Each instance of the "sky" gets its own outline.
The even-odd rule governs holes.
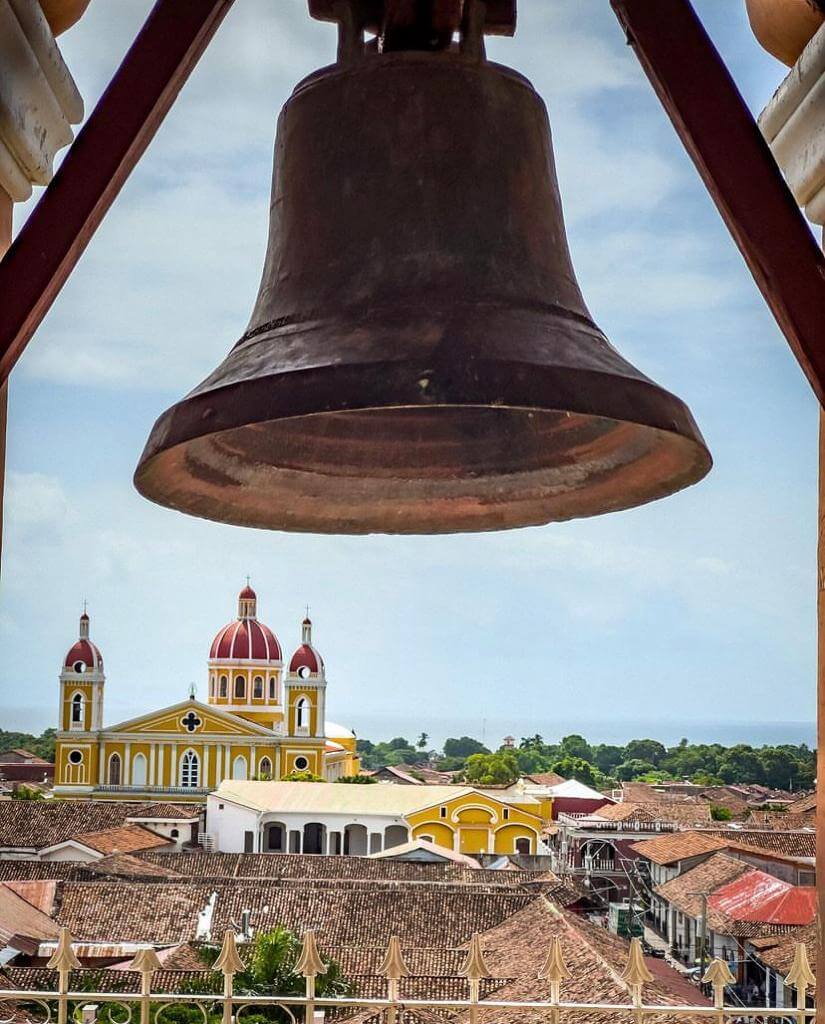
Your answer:
[[[55,723],[60,669],[85,598],[107,671],[105,719],[110,723],[183,699],[194,681],[205,700],[207,651],[215,631],[235,615],[237,593],[250,574],[261,615],[291,652],[308,603],[327,668],[329,716],[374,739],[427,731],[437,743],[448,734],[482,735],[493,744],[507,732],[555,737],[575,729],[612,742],[648,731],[664,738],[802,739],[812,732],[815,686],[816,407],[812,394],[604,0],[520,0],[516,38],[490,40],[488,54],[527,75],[548,105],[573,262],[591,314],[625,357],[690,405],[715,459],[710,476],[687,491],[642,508],[592,519],[501,533],[444,537],[323,537],[248,530],[192,519],[149,504],[132,488],[132,473],[155,418],[215,368],[245,328],[258,287],[266,243],[273,140],[278,111],[299,78],[334,59],[334,29],[308,18],[305,0],[238,0],[16,368],[11,382],[3,572],[0,593],[0,727],[39,730]],[[150,0],[93,0],[87,16],[59,42],[90,111],[142,22]],[[786,72],[751,37],[741,0],[699,0],[697,8],[754,113],[761,110]],[[38,197],[17,209],[18,228]]]

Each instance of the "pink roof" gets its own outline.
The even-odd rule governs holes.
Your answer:
[[[814,920],[816,913],[816,891],[814,887],[794,886],[762,871],[752,870],[720,888],[709,897],[708,902],[710,906],[736,920],[782,925],[806,925]]]
[[[240,619],[227,624],[216,636],[210,649],[210,659],[237,660],[281,661],[282,656],[281,647],[273,632],[266,626],[254,619]]]
[[[318,673],[323,666],[323,660],[316,650],[311,646],[307,644],[302,644],[295,651],[290,661],[289,668],[289,672],[296,672],[302,667],[307,667],[313,673]]]
[[[95,669],[102,668],[103,660],[98,648],[89,639],[80,639],[71,647],[66,656],[64,664],[65,668],[72,668],[78,662],[84,663],[88,668]]]

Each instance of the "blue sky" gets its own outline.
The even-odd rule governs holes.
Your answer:
[[[334,538],[249,531],[189,519],[148,504],[132,489],[131,475],[154,418],[215,366],[244,329],[257,291],[266,241],[272,149],[277,113],[297,79],[334,57],[333,30],[307,18],[305,0],[239,0],[14,372],[10,396],[9,473],[0,618],[0,658],[5,727],[41,728],[54,723],[59,668],[85,597],[107,666],[107,720],[181,700],[194,680],[204,695],[206,658],[213,633],[234,614],[236,595],[248,572],[258,592],[260,613],[291,650],[308,602],[328,668],[330,716],[375,739],[426,728],[436,738],[453,731],[556,735],[576,725],[596,736],[661,721],[661,734],[699,735],[708,719],[748,724],[813,721],[815,680],[816,408],[811,393],[604,0],[521,0],[519,34],[490,43],[491,56],[527,74],[548,104],[574,265],[592,315],[627,358],[689,403],[716,459],[710,477],[690,490],[645,508],[596,519],[505,533],[441,538]],[[90,110],[151,5],[147,0],[94,1],[86,18],[60,41]],[[785,73],[752,39],[740,0],[704,0],[696,5],[753,111],[760,111]]]

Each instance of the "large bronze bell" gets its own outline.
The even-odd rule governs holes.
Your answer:
[[[402,0],[310,0],[342,20],[338,63],[301,81],[281,113],[276,136],[269,245],[260,290],[248,328],[219,368],[156,422],[135,475],[140,493],[166,506],[222,522],[284,530],[347,533],[440,533],[517,527],[624,509],[664,496],[703,478],[712,463],[689,409],[620,356],[593,322],[580,293],[568,252],[545,105],[524,76],[484,59],[482,31],[499,28],[491,19],[514,7],[512,1],[429,0],[433,10],[461,12],[461,43],[452,42],[450,27],[393,22],[386,10],[423,9]],[[377,40],[364,44],[363,31],[380,12]]]

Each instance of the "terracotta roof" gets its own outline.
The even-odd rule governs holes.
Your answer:
[[[129,970],[93,967],[74,970],[69,973],[69,990],[109,992],[134,992],[140,990],[141,976],[139,972]],[[159,993],[176,993],[182,990],[213,992],[221,977],[201,964],[196,970],[177,970],[162,968],[152,974],[152,991]],[[5,967],[4,972],[12,987],[24,990],[57,991],[58,972],[44,967]]]
[[[532,877],[528,872],[472,868],[460,864],[403,862],[386,859],[377,860],[369,857],[313,856],[294,854],[228,854],[191,851],[180,853],[148,853],[140,855],[142,859],[157,865],[167,867],[185,876],[204,878],[230,878],[313,879],[407,882],[427,882],[512,887]]]
[[[74,841],[101,854],[131,853],[170,845],[170,840],[139,825],[126,825],[92,832],[79,833],[69,838]]]
[[[784,976],[789,972],[794,959],[796,942],[806,943],[810,966],[816,975],[817,935],[816,923],[805,927],[796,929],[787,934],[753,938],[749,940],[749,945],[752,946],[758,959]]]
[[[812,792],[797,799],[786,807],[789,813],[800,813],[815,812],[817,807],[816,792]]]
[[[542,772],[523,776],[524,778],[540,786],[555,786],[567,781],[564,777],[554,772]]]
[[[584,1002],[630,1003],[630,992],[620,976],[627,962],[629,943],[576,915],[559,909],[551,902],[541,896],[519,912],[481,935],[480,940],[487,964],[493,976],[513,979],[496,992],[494,998],[498,1000],[547,999],[547,982],[537,978],[553,937],[558,935],[562,942],[564,959],[573,976],[562,984],[562,999]],[[656,963],[655,980],[645,988],[646,997],[657,1002],[676,1005],[685,1003],[683,983],[675,971],[664,964]],[[483,1002],[477,1017],[482,1024],[546,1024],[546,1011],[484,1009]],[[613,1011],[587,1014],[588,1021],[604,1024],[615,1024],[618,1015]],[[708,1005],[698,988],[691,990],[691,1002]],[[562,1022],[577,1021],[578,1017],[561,1011],[560,1018]],[[664,1014],[656,1022],[671,1020]],[[646,960],[652,972],[655,961]],[[463,1014],[456,1019],[465,1021],[469,1015]]]
[[[657,820],[657,816],[653,809],[644,805],[637,803],[622,802],[617,804],[608,804],[594,812],[591,817],[619,822],[630,821],[636,821],[653,822]]]
[[[787,831],[791,830],[816,829],[816,811],[793,813],[787,811],[774,811],[752,810],[744,823],[759,828],[769,828],[773,830],[782,830]]]
[[[175,883],[153,882],[148,890],[140,884],[102,881],[61,883],[61,901],[57,919],[82,941],[177,943],[195,940],[199,915],[215,895],[210,927],[213,937],[240,920],[244,910],[250,910],[252,927],[261,931],[281,924],[300,932],[313,927],[321,941],[338,945],[385,944],[394,933],[406,944],[424,946],[457,945],[475,932],[491,926],[523,907],[532,897],[515,889],[477,891],[471,887],[415,887],[312,888],[307,882],[286,886],[279,882],[227,880],[200,884],[192,881]]]
[[[0,802],[0,848],[25,849],[37,850],[54,845],[81,833],[92,832],[121,826],[141,808],[146,807],[146,803],[109,800],[59,800],[25,801],[9,800]]]
[[[52,918],[39,907],[27,899],[11,885],[3,883],[0,887],[0,949],[9,946],[30,953],[36,950],[36,945],[40,940],[57,938],[58,929]]]
[[[704,831],[750,847],[758,847],[788,856],[814,858],[816,854],[816,834],[812,831],[783,831],[731,828],[725,829],[704,829]]]
[[[743,875],[754,870],[750,865],[722,853],[716,853],[704,862],[655,888],[656,894],[671,903],[679,910],[697,919],[701,912],[701,900],[697,893],[711,893]],[[719,914],[714,913],[709,903],[708,912],[708,920],[711,927],[723,933],[728,924]]]
[[[197,820],[203,813],[203,807],[198,805],[163,802],[162,801],[141,805],[135,810],[129,814],[127,820],[134,820],[138,821],[151,820],[177,821],[182,820]]]
[[[632,848],[641,856],[657,864],[666,865],[726,848],[732,841],[721,837],[698,832],[685,831],[665,834],[633,844]]]
[[[50,765],[53,763],[31,752],[24,748],[13,748],[0,751],[0,762],[5,763],[22,763],[17,761],[5,762],[9,755],[14,755],[23,760],[24,763]]]
[[[182,875],[172,869],[135,856],[129,853],[119,853],[106,856],[98,860],[85,865],[87,877],[100,876],[123,878],[135,878],[143,880],[152,878],[181,879]]]

